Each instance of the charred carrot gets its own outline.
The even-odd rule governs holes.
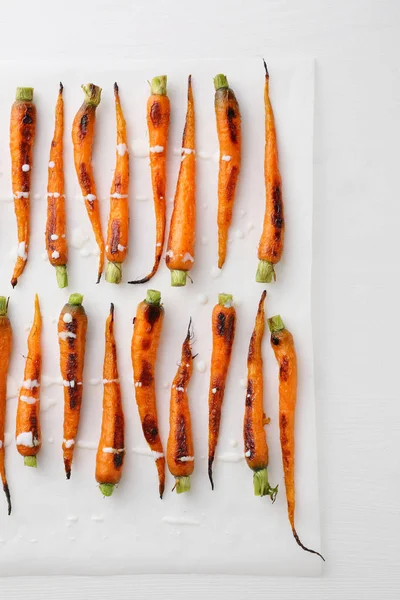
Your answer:
[[[288,511],[288,515],[293,535],[298,545],[304,550],[318,555],[324,560],[321,554],[304,546],[300,540],[295,528],[295,414],[297,395],[297,361],[293,337],[291,333],[286,329],[280,316],[276,315],[268,320],[271,336],[271,345],[278,363],[279,371],[279,415],[280,437]]]
[[[34,320],[28,338],[28,352],[26,360],[23,383],[20,389],[18,401],[16,421],[16,438],[17,450],[24,458],[24,465],[32,467],[37,467],[37,455],[40,450],[42,442],[41,438],[40,415],[40,389],[42,359],[41,346],[41,337],[42,321],[38,296],[36,294],[35,301]]]
[[[192,364],[193,357],[191,348],[192,332],[191,320],[190,320],[186,337],[182,345],[181,360],[171,388],[170,409],[170,429],[167,447],[167,459],[168,467],[171,473],[175,478],[175,488],[177,493],[182,493],[190,490],[190,476],[193,472],[194,468],[194,449],[191,424],[191,418],[187,392],[187,388],[192,374],[193,365]]]
[[[227,375],[229,367],[235,332],[236,324],[236,311],[232,304],[232,295],[228,294],[219,294],[219,303],[214,307],[212,315],[212,332],[213,344],[211,362],[210,384],[209,389],[209,428],[208,451],[208,473],[212,489],[214,489],[213,474],[213,463],[218,439],[221,417],[221,413]]]
[[[244,441],[245,457],[248,465],[253,471],[254,495],[259,496],[269,495],[274,503],[278,490],[278,485],[274,488],[269,485],[267,472],[268,462],[268,446],[264,427],[269,423],[264,412],[263,399],[263,369],[262,346],[265,324],[264,304],[267,291],[263,291],[260,301],[254,327],[249,346],[247,364],[248,371],[244,423]]]
[[[103,398],[103,410],[101,434],[96,457],[96,480],[99,484],[100,490],[104,496],[111,496],[115,486],[121,479],[125,453],[124,442],[124,416],[121,398],[121,390],[118,371],[116,343],[114,333],[114,305],[111,303],[110,312],[106,322],[105,333],[105,352],[103,370],[103,383],[104,387]]]
[[[70,480],[74,447],[79,423],[83,385],[83,375],[87,325],[87,317],[82,303],[83,295],[75,293],[70,295],[68,302],[62,309],[58,323],[58,333],[60,352],[60,367],[64,390],[64,424],[63,428],[64,434],[62,447],[66,477]]]
[[[17,259],[11,281],[13,288],[17,285],[18,279],[24,270],[27,261],[30,238],[30,191],[33,147],[36,133],[36,108],[33,102],[33,88],[22,87],[16,89],[16,99],[12,106],[10,124],[10,145],[12,172],[12,187],[17,224],[18,240],[18,250]]]
[[[96,114],[96,109],[100,103],[101,97],[101,88],[93,84],[82,85],[84,93],[84,100],[73,121],[72,134],[75,168],[87,211],[100,253],[99,262],[97,283],[99,283],[103,271],[104,261],[104,244],[101,226],[99,202],[98,200],[92,162],[92,152],[94,137]]]
[[[49,262],[55,267],[58,286],[63,288],[68,286],[67,266],[68,256],[68,251],[66,237],[66,216],[64,186],[64,169],[63,150],[64,116],[63,86],[60,82],[59,92],[55,112],[55,128],[50,150],[50,155],[48,167],[47,210],[46,235],[46,246]]]
[[[265,146],[264,169],[266,196],[266,203],[263,227],[258,250],[259,263],[256,275],[256,282],[269,283],[276,278],[274,267],[280,260],[283,252],[285,222],[284,221],[284,210],[282,196],[282,184],[279,168],[277,142],[274,115],[269,95],[269,74],[264,60],[265,72],[265,89],[264,93],[265,111]]]
[[[108,225],[106,252],[108,263],[106,271],[106,281],[113,283],[120,283],[122,278],[122,264],[126,258],[128,249],[129,221],[129,208],[128,199],[129,177],[129,155],[127,141],[126,124],[119,97],[119,89],[116,82],[114,86],[117,132],[116,161],[116,166],[110,193],[110,211]]]
[[[166,162],[169,130],[170,114],[170,103],[167,93],[167,76],[164,75],[153,78],[150,85],[151,91],[147,104],[147,122],[149,134],[149,143],[151,176],[154,202],[156,227],[156,237],[155,258],[152,270],[146,277],[127,283],[138,284],[147,282],[154,276],[158,269],[162,254],[164,245],[166,220]]]
[[[159,479],[159,494],[162,499],[165,484],[165,459],[162,444],[159,433],[156,403],[155,384],[155,369],[156,359],[164,315],[164,310],[161,304],[161,295],[159,291],[153,290],[147,290],[146,300],[139,303],[134,321],[134,326],[131,349],[131,355],[134,375],[135,395],[144,436],[151,450],[155,460]]]
[[[226,76],[218,73],[214,79],[215,95],[215,107],[217,131],[220,151],[218,183],[218,267],[222,268],[226,258],[228,232],[232,219],[234,199],[241,166],[241,118],[239,106],[235,94],[229,86]]]
[[[9,489],[6,476],[5,465],[5,457],[4,436],[6,413],[7,381],[8,366],[12,347],[12,331],[11,324],[7,315],[8,307],[8,300],[4,297],[0,295],[0,474],[4,492],[6,496],[8,507],[8,514],[11,515],[11,501]]]
[[[188,101],[186,118],[182,141],[181,160],[168,241],[168,246],[166,254],[166,263],[171,272],[171,286],[185,286],[187,273],[193,267],[194,261],[196,214],[196,192],[195,173],[196,169],[195,150],[195,120],[194,105],[191,81],[191,75],[188,79]]]

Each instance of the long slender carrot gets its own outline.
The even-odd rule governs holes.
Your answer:
[[[271,336],[271,343],[279,368],[279,415],[280,437],[288,511],[288,515],[294,538],[299,546],[304,550],[318,555],[324,560],[321,554],[304,546],[300,540],[295,528],[295,414],[297,395],[297,358],[292,334],[286,329],[280,316],[276,315],[268,320]]]
[[[121,390],[118,371],[116,343],[114,333],[114,305],[111,303],[110,312],[106,322],[105,333],[105,352],[103,370],[103,382],[104,386],[103,399],[103,410],[101,434],[96,457],[96,480],[99,484],[100,490],[104,496],[111,496],[115,486],[121,479],[125,453],[124,442],[124,416],[121,398]]]
[[[0,296],[0,474],[4,492],[6,496],[8,507],[8,514],[11,515],[11,501],[9,489],[6,476],[5,465],[5,455],[4,436],[6,413],[7,381],[8,366],[12,347],[12,330],[10,321],[7,315],[8,307],[8,301],[4,296]]]
[[[64,390],[64,423],[63,452],[64,463],[67,479],[70,479],[73,454],[79,422],[83,387],[83,374],[86,342],[87,318],[82,302],[84,297],[80,294],[75,293],[70,295],[68,302],[62,309],[58,323],[58,333],[60,352],[60,367]]]
[[[75,168],[84,199],[85,204],[99,250],[100,250],[97,284],[100,281],[104,265],[104,243],[101,226],[99,202],[97,194],[92,162],[92,152],[94,137],[96,114],[96,108],[100,104],[101,96],[101,88],[93,84],[82,85],[84,93],[84,100],[73,121],[72,134]]]
[[[268,462],[268,446],[264,427],[269,423],[264,412],[263,399],[263,369],[262,346],[265,324],[264,304],[266,295],[266,290],[261,296],[255,323],[249,346],[247,365],[248,370],[244,422],[244,441],[245,457],[248,465],[253,471],[254,495],[259,496],[269,495],[274,503],[278,490],[278,485],[274,488],[269,485],[267,472]]]
[[[167,76],[164,75],[153,78],[150,85],[150,95],[147,104],[147,122],[149,134],[150,166],[154,202],[156,226],[156,235],[155,258],[151,272],[146,276],[138,280],[130,281],[127,283],[138,284],[147,282],[154,276],[158,269],[162,254],[164,245],[166,220],[166,162],[169,130],[170,114],[170,103],[167,93]]]
[[[171,473],[175,478],[175,488],[177,493],[182,493],[190,490],[190,476],[193,472],[194,468],[194,449],[187,389],[192,374],[193,366],[193,359],[191,347],[191,342],[193,335],[191,318],[190,320],[186,336],[182,346],[181,359],[171,388],[170,409],[170,429],[167,447],[167,459],[168,467]]]
[[[234,199],[241,166],[241,117],[238,103],[235,94],[229,86],[226,76],[222,74],[217,74],[214,79],[215,95],[215,108],[217,129],[220,151],[218,185],[218,267],[222,268],[226,258],[228,232],[232,219]]]
[[[191,75],[188,79],[188,97],[186,118],[182,141],[181,161],[170,228],[166,258],[167,267],[171,270],[171,286],[185,286],[187,273],[193,266],[194,262],[196,215],[196,184],[195,179],[196,171],[195,148],[195,119],[194,104],[191,81]]]
[[[30,192],[33,146],[36,132],[36,108],[33,102],[33,88],[23,87],[16,89],[16,99],[12,106],[10,124],[10,146],[12,169],[12,188],[14,199],[14,205],[17,223],[18,239],[18,250],[17,259],[11,281],[13,288],[17,285],[18,279],[24,270],[27,261],[30,238]]]
[[[212,315],[212,330],[213,344],[211,362],[210,384],[209,389],[209,428],[208,451],[208,473],[212,489],[214,489],[213,474],[213,463],[218,439],[221,417],[221,413],[227,375],[229,367],[234,339],[236,324],[236,311],[232,304],[232,295],[228,294],[219,294],[219,303],[214,307]]]
[[[264,60],[265,72],[265,89],[264,93],[265,109],[265,147],[264,170],[266,194],[266,204],[263,228],[259,244],[258,253],[259,263],[256,275],[256,282],[269,283],[276,278],[274,267],[280,260],[283,252],[285,223],[284,218],[284,209],[282,197],[282,184],[279,168],[277,142],[274,115],[269,95],[269,73]]]
[[[116,112],[117,134],[116,159],[116,166],[110,193],[110,211],[108,225],[108,230],[106,252],[108,263],[106,271],[106,281],[113,283],[120,283],[122,279],[122,264],[126,258],[128,249],[129,223],[129,207],[128,200],[129,178],[129,155],[127,141],[126,124],[119,97],[119,89],[117,83],[114,83],[115,106]]]
[[[42,442],[41,438],[40,415],[40,393],[41,369],[42,363],[41,340],[42,319],[41,315],[38,295],[36,293],[35,300],[34,320],[28,338],[28,352],[26,360],[23,383],[20,389],[18,401],[16,421],[16,438],[17,450],[24,458],[24,465],[32,467],[37,467],[37,459],[36,457],[40,450]]]
[[[63,134],[64,136],[64,113],[63,86],[60,82],[59,92],[55,112],[55,126],[53,138],[51,144],[48,168],[47,209],[46,234],[46,247],[49,260],[51,264],[55,267],[58,286],[63,288],[68,286],[67,266],[68,256],[68,252],[66,236],[66,215],[64,185]]]
[[[162,444],[159,433],[156,403],[155,384],[155,369],[157,353],[164,315],[164,309],[161,304],[161,295],[159,291],[153,290],[147,290],[146,299],[138,304],[134,325],[131,349],[131,355],[134,375],[135,395],[142,426],[144,436],[151,450],[155,460],[159,479],[159,494],[161,499],[163,494],[165,485],[165,459]]]

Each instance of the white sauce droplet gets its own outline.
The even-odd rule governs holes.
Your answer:
[[[19,400],[28,404],[35,404],[38,400],[38,399],[31,396],[21,395],[19,396]]]
[[[33,433],[34,432],[31,431],[27,432],[23,432],[19,434],[16,438],[16,444],[18,445],[22,445],[28,447],[34,447],[39,445],[39,441],[38,439],[33,437]]]
[[[63,442],[66,448],[68,449],[72,447],[75,443],[75,440],[73,439],[65,440],[64,438]]]
[[[155,145],[155,146],[149,148],[149,151],[152,153],[162,153],[164,151],[164,147],[159,145]]]
[[[74,339],[77,337],[75,333],[67,331],[61,331],[58,335],[60,336],[58,337],[64,341],[65,341],[69,338]]]
[[[205,362],[201,360],[199,361],[196,360],[195,362],[196,368],[198,372],[203,373],[205,372],[207,367]]]
[[[155,460],[157,460],[164,457],[164,454],[159,452],[153,451],[149,448],[135,447],[131,450],[136,454],[137,454],[153,458]]]
[[[231,161],[231,158],[233,158],[229,155],[223,155],[221,158],[221,160],[227,162]]]
[[[28,379],[24,381],[23,380],[22,387],[28,390],[32,390],[31,389],[40,387],[40,385],[37,379],[31,380],[32,379]]]
[[[116,199],[124,199],[128,198],[128,194],[122,194],[115,192],[109,197]]]
[[[55,167],[55,163],[54,161],[50,161],[48,164],[49,169],[50,168],[54,168]]]
[[[27,242],[23,241],[19,243],[17,253],[18,257],[22,258],[22,260],[26,261],[27,259],[27,250],[26,243]]]
[[[66,312],[63,316],[63,319],[64,323],[71,323],[73,319],[72,315],[70,313]]]
[[[118,244],[118,250],[121,252],[123,252],[126,248],[127,247],[120,244]]]
[[[212,394],[216,394],[217,392],[217,388],[212,388]]]
[[[59,258],[60,254],[59,252],[55,250],[55,251],[52,252],[52,258],[56,259]]]
[[[102,451],[103,453],[116,454],[121,453],[125,451],[125,448],[115,449],[117,448],[107,447],[103,447]]]
[[[181,462],[191,462],[195,460],[194,456],[185,456],[178,459]]]
[[[22,164],[22,171],[24,172],[28,172],[30,170],[30,166],[28,164],[24,164],[23,166]]]
[[[233,446],[234,448],[237,447],[238,443],[237,440],[233,439],[232,438],[229,442],[232,448]]]
[[[235,462],[239,462],[244,459],[244,455],[236,452],[228,452],[217,455],[217,459],[220,461],[226,462],[230,462],[234,463]]]
[[[55,241],[59,239],[59,236],[57,234],[53,234],[50,236],[52,241]]]
[[[80,227],[77,227],[72,230],[70,238],[70,245],[76,249],[80,249],[89,238],[86,234],[84,234]]]
[[[194,263],[194,257],[188,252],[186,252],[183,257],[183,262],[190,262]]]
[[[92,202],[93,202],[97,199],[96,195],[92,194],[88,194],[82,198],[84,198],[84,199],[91,203]]]
[[[125,143],[121,143],[116,146],[117,153],[121,156],[124,156],[128,149]]]
[[[208,297],[206,294],[202,293],[197,295],[197,302],[202,305],[204,305],[208,303]]]

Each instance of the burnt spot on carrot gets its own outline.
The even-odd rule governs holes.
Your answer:
[[[88,116],[85,112],[82,116],[79,123],[79,136],[82,141],[84,137],[85,137],[87,133],[88,121]]]
[[[146,440],[150,445],[158,440],[158,427],[157,423],[155,419],[152,415],[149,414],[144,417],[142,426],[143,428],[143,432]]]
[[[253,332],[250,341],[248,353],[248,359],[250,362],[253,358],[255,354],[256,335],[254,331]]]
[[[233,166],[229,175],[229,177],[226,186],[226,202],[229,203],[233,203],[235,195],[236,188],[238,180],[239,173],[239,169],[237,166]]]
[[[237,125],[235,121],[237,116],[235,109],[231,106],[228,106],[227,111],[227,120],[230,138],[232,142],[232,143],[236,144],[238,140],[238,138]]]
[[[147,387],[153,384],[154,379],[153,374],[152,366],[151,365],[147,360],[143,360],[142,363],[142,368],[140,374],[140,379],[141,387]]]
[[[148,324],[152,327],[159,321],[161,315],[161,311],[159,306],[152,304],[147,304],[147,306],[145,310],[145,318]]]
[[[79,165],[80,179],[81,187],[82,187],[85,193],[85,194],[89,194],[92,187],[92,182],[91,177],[84,162],[83,162]]]
[[[151,121],[154,127],[159,127],[162,121],[162,111],[159,102],[155,101],[152,105],[150,111],[150,115]]]
[[[246,406],[250,408],[252,406],[253,402],[254,394],[253,383],[252,379],[248,379],[247,386],[246,399],[246,403],[245,401]]]
[[[111,235],[109,241],[109,245],[111,253],[113,254],[118,252],[118,245],[120,244],[121,226],[120,221],[116,219],[112,221],[111,226]]]
[[[288,380],[289,372],[289,362],[287,356],[283,357],[280,365],[280,369],[279,373],[281,381],[286,381]]]
[[[284,226],[283,209],[281,188],[280,184],[274,186],[272,193],[273,201],[273,211],[271,215],[271,222],[276,228],[280,229]]]
[[[184,415],[180,414],[177,418],[175,436],[177,452],[177,457],[180,458],[188,456],[189,452],[188,448],[188,444],[186,428],[186,420]]]
[[[151,338],[143,338],[141,342],[141,346],[142,350],[149,350],[149,349],[151,346]]]

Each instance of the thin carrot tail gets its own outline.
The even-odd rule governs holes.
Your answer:
[[[293,535],[297,543],[303,550],[313,554],[318,555],[325,563],[325,558],[318,552],[312,549],[310,549],[303,545],[294,527],[292,527],[292,529]]]
[[[138,280],[128,281],[128,284],[138,284],[147,283],[156,273],[158,269],[160,262],[162,254],[162,247],[158,246],[157,249],[156,253],[155,260],[152,270],[148,275],[143,278]]]
[[[226,259],[227,249],[227,231],[221,231],[221,229],[218,233],[218,269],[222,269]]]
[[[208,474],[212,490],[214,490],[213,473],[213,468],[214,455],[208,457]]]
[[[159,491],[160,499],[162,499],[165,487],[165,457],[161,457],[156,460],[156,465],[158,473],[159,483]]]
[[[67,480],[69,480],[71,476],[71,460],[68,458],[64,458],[64,463],[66,476]]]
[[[11,513],[12,507],[11,502],[11,498],[9,489],[8,484],[6,481],[3,485],[3,489],[6,497],[8,508],[8,515],[12,514]]]

